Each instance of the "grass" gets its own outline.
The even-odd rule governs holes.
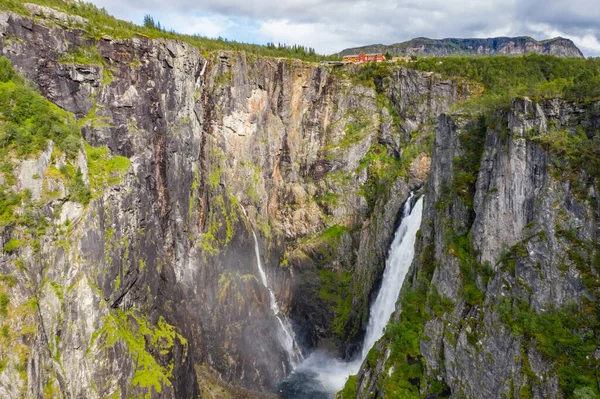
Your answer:
[[[90,181],[90,188],[95,195],[99,194],[108,186],[116,184],[120,182],[124,175],[130,167],[131,163],[127,157],[117,156],[111,155],[107,147],[93,147],[86,143],[84,145],[88,158],[88,173]]]
[[[161,29],[155,24],[144,26],[136,25],[132,23],[117,19],[109,14],[104,8],[99,8],[93,4],[81,1],[73,2],[65,2],[61,0],[31,0],[30,3],[51,7],[71,15],[78,15],[88,20],[87,24],[79,28],[84,28],[90,36],[98,39],[105,35],[120,39],[132,38],[138,36],[144,36],[150,38],[158,38],[180,40],[200,49],[204,53],[219,50],[243,51],[261,56],[289,58],[295,58],[313,62],[338,59],[337,55],[326,56],[317,54],[313,49],[297,45],[275,45],[271,43],[264,45],[248,44],[220,38],[213,39],[196,35],[187,35]],[[19,0],[1,0],[0,9],[6,10],[25,15],[30,14]]]
[[[58,61],[62,63],[72,64],[104,66],[104,61],[102,57],[99,53],[97,47],[95,46],[86,47],[80,46],[71,51],[66,52],[60,57]]]
[[[18,249],[22,247],[23,243],[22,241],[14,238],[11,238],[3,247],[3,251],[6,253],[10,254],[14,252]]]
[[[514,97],[528,96],[538,100],[553,98],[563,98],[569,101],[585,103],[600,99],[600,58],[577,59],[573,58],[561,58],[545,55],[529,55],[521,57],[496,56],[492,57],[466,57],[420,58],[415,62],[409,63],[405,66],[422,71],[435,71],[448,78],[461,77],[483,85],[484,89],[483,94],[470,99],[463,106],[474,113],[485,113],[495,108],[507,106]]]

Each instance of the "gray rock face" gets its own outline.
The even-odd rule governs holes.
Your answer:
[[[356,54],[360,52],[371,53],[377,52],[384,53],[388,52],[395,55],[441,56],[452,56],[465,55],[469,56],[490,55],[514,55],[537,54],[547,54],[565,58],[569,57],[580,58],[585,57],[571,40],[560,37],[539,41],[529,37],[497,37],[484,39],[474,38],[463,39],[459,38],[436,39],[422,38],[416,38],[405,42],[388,45],[377,44],[342,50],[339,55]]]
[[[565,396],[561,366],[546,353],[542,353],[540,342],[510,327],[512,316],[520,329],[527,329],[514,313],[506,318],[507,304],[525,307],[529,321],[558,310],[562,318],[568,318],[573,306],[585,313],[585,302],[597,300],[589,281],[598,281],[598,274],[575,262],[574,252],[587,253],[580,245],[589,245],[590,253],[597,253],[598,231],[597,182],[584,170],[575,171],[581,184],[580,188],[569,178],[556,173],[555,168],[563,162],[537,140],[557,130],[574,133],[579,128],[593,136],[598,120],[598,103],[582,108],[555,100],[538,104],[526,98],[512,102],[510,110],[497,113],[493,123],[481,130],[481,125],[463,117],[442,115],[438,121],[420,237],[417,241],[417,253],[400,297],[418,285],[433,266],[425,307],[424,328],[420,343],[424,377],[412,387],[422,394],[493,398],[514,397],[560,398]],[[377,345],[378,359],[375,365],[364,363],[358,377],[358,398],[386,397],[389,380],[402,379],[387,372],[396,364],[388,359],[392,337],[388,336]],[[460,164],[468,153],[477,161],[478,171],[471,187],[459,184]],[[453,305],[443,310],[434,307],[432,288]],[[480,300],[469,298],[465,291],[470,283],[483,293]],[[539,340],[557,333],[550,331],[536,331]],[[402,320],[403,309],[398,305],[394,320]],[[473,144],[478,141],[480,150],[473,150]],[[468,270],[475,275],[469,284]],[[478,263],[480,269],[470,269]]]
[[[35,201],[40,200],[44,181],[44,177],[46,170],[49,166],[53,147],[53,143],[50,141],[47,149],[36,159],[23,160],[19,166],[18,171],[18,190],[29,190],[31,193],[31,198]]]
[[[400,207],[410,191],[423,185],[430,161],[425,151],[405,161],[410,167],[406,174],[382,183],[409,145],[419,145],[429,131],[432,120],[463,94],[463,87],[434,75],[398,70],[374,87],[353,82],[352,69],[339,71],[298,61],[260,58],[240,53],[221,52],[205,57],[187,43],[137,37],[125,40],[104,37],[95,40],[69,22],[57,25],[58,14],[35,20],[9,13],[0,15],[0,50],[18,71],[37,85],[44,96],[79,119],[86,141],[131,159],[131,167],[123,181],[108,188],[85,208],[65,199],[65,186],[57,179],[35,187],[40,193],[56,191],[58,198],[39,205],[47,218],[54,221],[52,229],[39,238],[39,250],[26,245],[13,253],[0,254],[0,270],[15,275],[16,285],[10,287],[11,309],[31,305],[21,320],[34,331],[14,338],[20,351],[0,373],[0,392],[12,397],[26,391],[29,397],[40,397],[44,391],[69,397],[105,397],[110,396],[195,397],[205,382],[196,383],[195,364],[212,369],[220,379],[257,390],[270,390],[290,369],[289,359],[276,336],[278,323],[269,306],[269,297],[258,276],[252,230],[258,235],[263,264],[282,311],[292,320],[302,348],[325,347],[350,356],[363,335],[370,298],[376,290]],[[94,45],[102,59],[83,64],[67,62],[60,56]],[[336,308],[322,289],[326,276],[345,291],[337,295],[351,305],[346,313]],[[87,185],[94,177],[87,155],[81,153],[76,162]],[[40,166],[41,176],[51,163],[58,169],[66,163],[60,154]],[[389,110],[395,110],[403,127],[398,133]],[[388,107],[378,103],[378,93],[385,96]],[[342,233],[328,242],[330,231]],[[2,245],[11,233],[3,232]],[[27,380],[18,372],[26,368]]]
[[[362,339],[371,296],[375,295],[400,207],[410,192],[423,186],[429,169],[423,224],[416,259],[403,292],[418,283],[425,253],[430,250],[436,265],[429,282],[443,298],[453,301],[453,309],[427,318],[420,347],[428,383],[433,379],[443,382],[454,396],[499,397],[530,385],[534,397],[559,397],[557,373],[533,345],[512,334],[495,309],[499,297],[526,299],[535,312],[579,302],[587,295],[577,268],[569,260],[567,245],[556,230],[574,229],[579,240],[597,240],[598,208],[576,196],[571,185],[550,175],[548,152],[529,137],[532,131],[543,134],[552,126],[600,126],[595,113],[556,101],[539,104],[526,100],[513,103],[511,111],[499,116],[505,129],[490,128],[478,144],[476,183],[448,191],[456,182],[455,160],[470,151],[461,140],[473,129],[473,122],[459,116],[440,115],[472,90],[466,82],[443,80],[437,75],[396,68],[372,85],[354,81],[355,66],[334,69],[292,60],[260,58],[242,53],[222,52],[205,55],[186,43],[137,37],[129,39],[91,38],[72,21],[42,10],[45,18],[33,19],[8,13],[0,14],[0,51],[44,96],[79,119],[86,141],[131,159],[131,167],[123,180],[110,186],[85,208],[67,200],[65,185],[58,179],[34,180],[65,164],[65,157],[50,150],[39,158],[20,162],[16,184],[29,190],[49,224],[35,242],[0,254],[2,292],[10,296],[6,319],[13,345],[1,353],[0,396],[131,397],[195,397],[212,385],[207,369],[221,380],[267,392],[290,370],[289,358],[277,337],[277,322],[258,274],[252,231],[257,233],[262,260],[281,310],[290,318],[303,349],[326,348],[349,357]],[[477,306],[464,300],[461,262],[447,241],[449,227],[457,236],[466,234],[480,264],[489,264],[495,274],[487,282],[479,275],[474,283],[486,296]],[[382,395],[393,354],[384,339],[379,345],[379,359],[374,367],[365,365],[359,377],[359,397]],[[61,57],[83,47],[96,47],[102,60],[71,64]],[[83,151],[75,160],[86,184],[93,184],[93,165]],[[529,255],[515,262],[514,270],[500,262],[513,246],[521,244]],[[26,232],[20,227],[2,230],[1,245]],[[430,158],[425,145],[435,129],[434,151]],[[536,384],[523,369],[524,362],[540,378]],[[597,186],[587,190],[597,199]],[[203,365],[200,378],[193,366]]]

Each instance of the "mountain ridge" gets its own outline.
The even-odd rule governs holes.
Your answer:
[[[520,36],[516,37],[470,38],[455,38],[433,39],[422,37],[415,38],[407,41],[388,45],[376,44],[344,49],[338,54],[342,56],[360,52],[370,53],[377,52],[408,56],[413,55],[425,56],[480,55],[508,55],[545,54],[568,58],[584,58],[583,52],[568,38],[558,37],[538,41],[528,36]]]

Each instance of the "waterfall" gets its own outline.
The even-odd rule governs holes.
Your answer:
[[[262,265],[259,246],[256,235],[253,230],[252,232],[255,244],[255,252],[260,276],[263,284],[269,293],[270,307],[278,321],[280,328],[277,335],[281,344],[286,351],[288,355],[290,363],[294,366],[298,365],[298,361],[302,359],[302,355],[295,341],[294,334],[287,318],[280,310],[273,291],[269,286],[268,279]]]
[[[417,232],[421,224],[422,204],[422,198],[418,200],[411,212],[410,203],[413,197],[413,192],[403,207],[401,223],[395,234],[387,259],[380,290],[375,301],[371,305],[369,321],[362,348],[362,359],[364,359],[375,342],[380,339],[389,320],[395,309],[395,305],[403,282],[414,257],[414,246]]]
[[[357,373],[362,363],[375,342],[381,338],[392,314],[405,277],[414,257],[414,246],[417,232],[421,223],[423,199],[419,199],[411,210],[411,203],[414,196],[412,192],[403,207],[401,223],[395,233],[387,258],[381,286],[378,294],[371,306],[369,320],[360,355],[353,360],[348,362],[341,361],[319,351],[313,353],[303,361],[291,375],[281,383],[279,388],[284,398],[307,399],[317,397],[333,397],[333,394],[341,390],[349,376]]]
[[[269,296],[270,307],[278,322],[279,327],[277,333],[277,337],[284,350],[286,351],[290,363],[294,368],[303,358],[300,350],[295,340],[294,334],[290,324],[286,316],[281,312],[276,300],[275,294],[269,285],[269,281],[262,264],[259,245],[254,229],[252,229],[256,261],[262,283],[268,292]],[[249,220],[245,209],[240,203],[240,206],[246,219]]]

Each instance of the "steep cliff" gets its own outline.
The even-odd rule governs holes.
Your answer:
[[[530,37],[498,37],[482,39],[474,38],[470,39],[454,38],[440,39],[416,38],[405,42],[388,45],[377,44],[342,50],[339,55],[356,54],[361,51],[368,53],[376,52],[407,56],[413,55],[422,56],[433,56],[437,57],[467,55],[509,55],[542,54],[553,55],[559,57],[565,57],[584,58],[583,54],[571,40],[559,37],[546,40],[538,41]]]
[[[373,350],[358,376],[355,389],[357,397],[443,397],[530,398],[595,397],[598,393],[598,270],[599,198],[598,129],[600,125],[600,110],[598,103],[582,106],[557,100],[537,102],[524,98],[513,101],[509,109],[499,110],[485,118],[474,119],[463,114],[439,116],[421,230],[416,246],[417,253],[397,304],[397,310],[384,338]]]
[[[124,35],[122,39],[100,34],[89,21],[40,6],[25,5],[32,15],[0,14],[1,52],[48,100],[72,114],[88,145],[75,138],[73,157],[62,146],[22,156],[12,152],[4,173],[3,196],[29,188],[33,196],[31,209],[15,199],[12,210],[18,214],[30,211],[35,225],[44,224],[34,232],[19,219],[3,225],[1,263],[6,332],[0,374],[0,391],[3,396],[130,397],[193,397],[220,380],[258,390],[269,390],[289,371],[292,361],[277,335],[278,322],[269,305],[269,295],[259,278],[252,231],[258,236],[262,262],[283,313],[292,321],[301,348],[325,347],[350,356],[364,331],[369,301],[377,286],[399,209],[411,190],[423,185],[429,165],[433,118],[470,92],[468,83],[441,79],[439,75],[395,68],[381,72],[352,68],[335,69],[294,60],[262,58],[235,52],[203,53],[185,42]],[[88,200],[74,195],[81,190]]]
[[[152,38],[126,30],[127,26],[113,23],[110,36],[94,21],[36,5],[21,5],[17,12],[0,12],[0,51],[26,81],[15,75],[6,59],[0,59],[1,152],[0,175],[0,397],[132,397],[261,396],[254,391],[271,391],[296,361],[282,340],[279,316],[291,322],[300,350],[327,349],[346,359],[356,353],[367,322],[369,304],[376,292],[401,205],[411,191],[425,186],[425,208],[414,261],[387,333],[371,352],[349,391],[353,396],[560,397],[597,395],[598,213],[598,105],[521,99],[482,118],[454,112],[456,103],[483,89],[463,79],[443,79],[438,74],[384,65],[333,67],[230,51],[204,51],[187,41]],[[276,316],[258,267],[257,252],[281,314]],[[597,79],[583,76],[572,82],[572,92]]]

